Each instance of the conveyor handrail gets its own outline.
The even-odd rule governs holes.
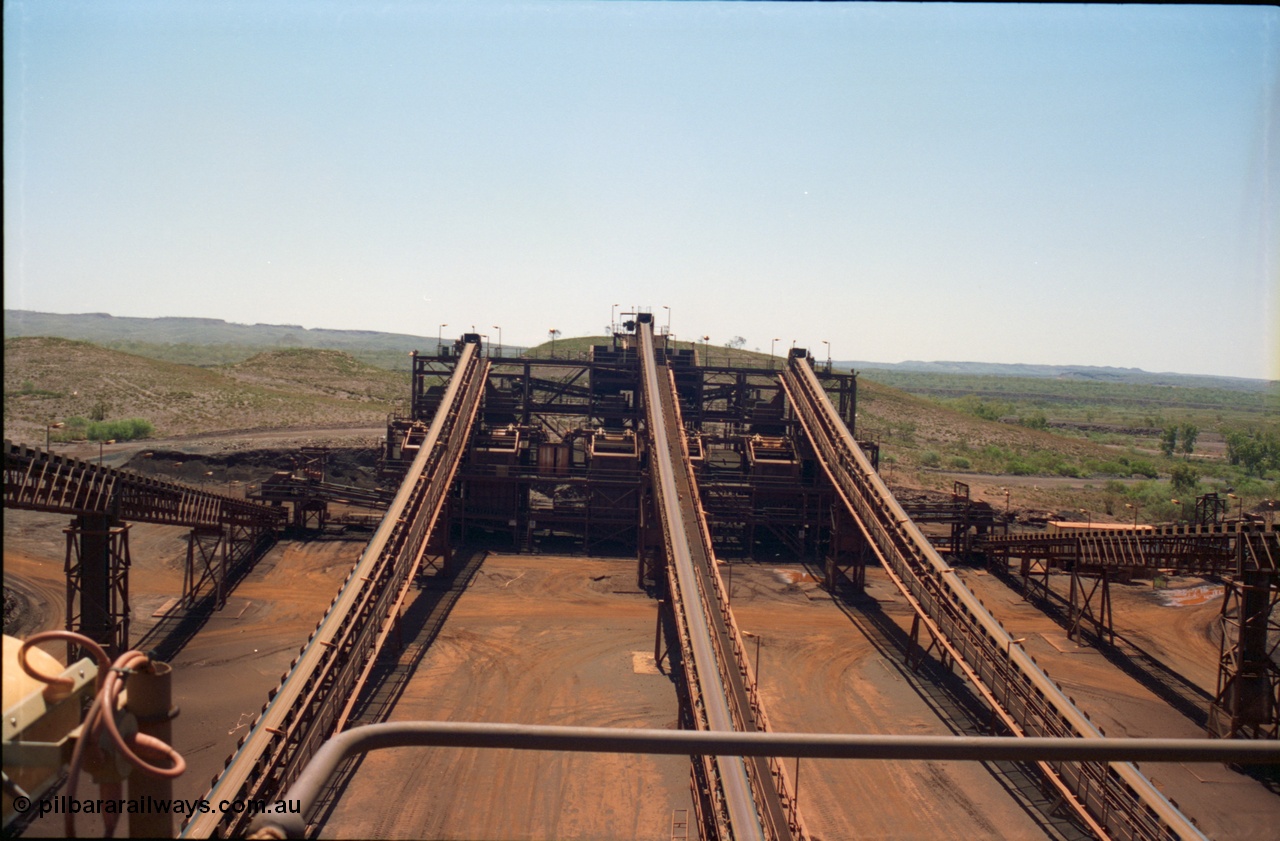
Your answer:
[[[422,447],[378,529],[285,676],[205,797],[207,801],[271,799],[290,785],[344,716],[344,705],[358,692],[363,668],[376,657],[390,611],[400,596],[440,509],[480,401],[489,363],[482,361],[475,343],[466,343]],[[190,818],[180,837],[208,837],[220,830],[225,834],[240,834],[252,815],[215,813]]]
[[[671,398],[670,387],[664,392],[659,382],[651,322],[639,323],[647,422],[652,447],[650,456],[658,505],[671,562],[676,572],[671,586],[678,588],[693,655],[697,686],[691,688],[701,700],[706,725],[710,730],[733,731],[727,688],[722,679],[704,602],[691,555],[691,544],[681,511],[667,423],[669,419],[662,402]],[[765,822],[757,811],[744,763],[740,757],[716,756],[715,762],[733,839],[765,839]]]
[[[831,481],[886,569],[938,641],[947,650],[997,714],[1016,735],[1098,738],[1102,734],[1015,642],[931,546],[881,480],[837,414],[805,358],[794,355],[780,380]],[[1130,763],[1041,763],[1049,778],[1096,833],[1128,839],[1205,839],[1202,833]]]

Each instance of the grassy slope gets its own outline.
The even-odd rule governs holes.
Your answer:
[[[157,437],[237,429],[298,426],[378,425],[408,392],[405,376],[364,365],[336,351],[276,351],[219,371],[149,359],[76,341],[45,338],[19,338],[5,341],[4,437],[42,444],[45,423],[74,416],[88,417],[101,402],[109,419],[140,417],[154,423]]]

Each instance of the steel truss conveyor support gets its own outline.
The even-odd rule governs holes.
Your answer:
[[[89,462],[6,441],[4,472],[4,507],[82,516],[108,515],[121,520],[193,527],[218,527],[233,524],[260,524],[267,527],[279,527],[284,513],[264,505]]]
[[[204,575],[197,581],[195,558],[190,548],[183,591],[184,601],[191,602],[203,582],[212,581],[220,608],[228,571],[257,552],[283,524],[284,512],[277,508],[216,493],[30,447],[5,440],[4,505],[9,508],[70,515],[75,518],[68,528],[65,571],[67,576],[66,627],[94,639],[115,655],[130,648],[129,566],[129,522],[143,522],[192,528],[189,547],[203,546]],[[78,645],[68,643],[70,661],[80,657]]]
[[[935,551],[881,480],[840,419],[802,351],[794,351],[782,379],[789,400],[830,481],[893,582],[903,594],[946,657],[956,663],[1003,724],[1016,736],[1098,738],[1102,734],[1003,628]],[[1198,829],[1131,763],[1038,762],[1048,779],[1098,837],[1121,839],[1204,839]]]
[[[690,704],[698,729],[716,731],[762,731],[768,728],[758,697],[748,687],[753,686],[741,639],[728,607],[727,597],[714,566],[709,533],[693,479],[671,370],[657,359],[650,316],[641,313],[639,323],[646,418],[650,448],[650,464],[667,554],[671,594],[685,665]],[[711,792],[707,810],[700,808],[703,832],[724,840],[807,838],[782,763],[777,758],[695,757],[695,779],[701,777]]]
[[[391,631],[445,503],[480,403],[489,364],[480,357],[478,339],[464,343],[455,370],[422,446],[382,522],[310,638],[283,678],[205,798],[211,802],[273,800],[286,790],[324,742],[343,727],[384,642]],[[243,835],[253,815],[214,814],[196,816],[183,830],[182,838]]]

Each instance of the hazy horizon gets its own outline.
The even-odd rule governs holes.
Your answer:
[[[1016,367],[1030,366],[1131,371],[1147,374],[1246,380],[1271,383],[1280,383],[1278,379],[1247,377],[1219,374],[1199,374],[1175,371],[1160,371],[1119,365],[1091,365],[1069,362],[1047,362],[1033,363],[1017,361],[1008,362],[972,359],[928,359],[911,357],[896,360],[832,357],[835,365],[884,365],[897,366],[913,364],[930,365],[967,365]],[[306,327],[298,324],[255,322],[251,323],[201,316],[119,316],[105,312],[79,313],[54,313],[6,308],[5,312],[28,312],[41,315],[68,316],[108,316],[114,318],[196,319],[221,322],[236,327],[294,328],[311,331],[357,332],[407,336],[427,340],[434,346],[436,337],[423,334],[335,327]],[[563,334],[557,337],[556,342],[575,339],[607,337],[607,333],[584,333],[575,335]],[[505,342],[505,347],[526,349],[548,344],[550,338],[532,344]],[[815,359],[826,359],[822,354],[823,346],[816,348],[809,346],[805,347]],[[461,335],[447,330],[443,332],[443,341],[447,343]],[[741,349],[768,354],[771,349],[747,345]],[[497,346],[497,334],[486,334],[486,340]],[[776,351],[780,358],[786,351],[782,344],[777,344]],[[700,340],[688,340],[676,335],[678,341],[702,344]],[[716,344],[711,347],[713,353],[724,345]]]

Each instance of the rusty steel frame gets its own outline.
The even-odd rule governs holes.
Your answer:
[[[1181,525],[1143,526],[1135,530],[1099,530],[1081,529],[1076,533],[1015,533],[989,536],[980,544],[983,551],[1008,559],[1012,557],[1043,559],[1057,567],[1068,568],[1074,565],[1119,569],[1164,571],[1176,574],[1224,574],[1234,568],[1236,538],[1242,534],[1274,532],[1274,526],[1248,522],[1232,521],[1224,524],[1202,527]]]
[[[1210,735],[1223,738],[1244,737],[1275,740],[1280,737],[1280,621],[1276,608],[1280,600],[1280,537],[1271,532],[1241,534],[1237,540],[1235,573],[1227,579],[1219,620],[1220,650],[1217,689],[1210,710],[1207,730]]]
[[[1244,556],[1245,570],[1267,569],[1271,562],[1265,548],[1276,539],[1275,525],[1237,520],[1190,524],[1170,524],[1139,527],[1133,530],[1081,529],[1078,533],[1032,534],[1010,534],[988,537],[982,544],[992,570],[1007,569],[1011,557],[1020,558],[1023,593],[1050,599],[1049,574],[1054,568],[1067,570],[1070,576],[1068,637],[1076,639],[1087,624],[1098,640],[1112,645],[1115,637],[1110,586],[1112,580],[1126,581],[1134,572],[1166,572],[1176,574],[1223,575],[1229,578],[1227,599],[1223,609],[1235,604],[1231,588],[1239,586],[1240,572],[1231,578],[1241,551],[1250,546],[1262,547],[1260,552]],[[1225,687],[1223,675],[1231,669],[1224,667],[1220,669],[1219,708]],[[1232,654],[1224,647],[1219,664],[1229,662]],[[1236,626],[1225,615],[1219,622],[1225,628]],[[1238,728],[1228,725],[1225,730],[1235,733]],[[1098,596],[1097,610],[1092,599]]]
[[[668,557],[668,582],[682,627],[680,636],[690,692],[694,694],[699,729],[765,731],[768,726],[741,634],[729,608],[728,594],[715,563],[708,526],[700,503],[680,410],[674,371],[660,362],[650,319],[638,318],[644,379],[644,398],[650,449],[650,464]],[[719,837],[784,839],[808,837],[784,766],[775,758],[746,762],[718,756],[706,771],[717,781],[715,801],[723,804],[724,815],[716,814],[716,826],[726,824],[731,835]]]
[[[129,570],[128,527],[124,520],[220,530],[235,539],[245,535],[245,545],[257,549],[263,536],[275,530],[282,520],[282,512],[273,508],[200,489],[33,448],[5,440],[4,503],[6,508],[68,514],[75,518],[67,531],[67,550],[65,564],[67,629],[85,633],[114,654],[129,648],[128,574]],[[196,581],[190,552],[184,582],[184,600],[192,594],[189,585]]]
[[[1100,732],[1031,659],[959,579],[918,530],[873,469],[841,421],[814,374],[806,351],[794,351],[781,378],[790,400],[827,473],[893,581],[946,657],[958,666],[998,718],[1014,735],[1101,738]],[[1197,828],[1131,764],[1039,762],[1046,777],[1096,835],[1108,838],[1135,839],[1204,838]]]
[[[608,476],[573,466],[557,485],[582,485],[582,501],[566,500],[551,490],[558,482],[523,461],[505,468],[500,476],[494,465],[467,458],[460,471],[463,487],[455,519],[463,539],[478,527],[493,535],[508,531],[518,551],[533,551],[535,533],[578,539],[578,551],[612,553],[633,544],[642,567],[641,579],[653,580],[654,562],[645,560],[652,538],[648,536],[642,491],[643,479],[614,488]],[[615,333],[611,345],[594,346],[589,356],[577,359],[493,358],[480,415],[480,430],[512,427],[527,431],[521,446],[531,448],[544,440],[569,440],[590,429],[640,429],[640,357],[636,334]],[[673,370],[685,423],[696,429],[705,422],[739,436],[746,428],[795,436],[795,421],[787,418],[780,388],[769,369],[696,365],[695,353],[662,351]],[[794,489],[795,482],[781,483],[794,498],[782,507],[754,502],[756,495],[768,493],[757,477],[746,477],[746,485],[699,469],[718,549],[730,552],[731,522],[743,517],[741,553],[750,557],[754,532],[769,532],[802,556],[819,555],[825,547],[828,529],[825,491],[819,486]],[[451,350],[436,356],[415,356],[410,416],[389,418],[384,464],[387,469],[406,462],[399,456],[400,442],[424,435],[422,420],[435,410],[439,390],[426,385],[449,370],[457,358]],[[504,516],[490,505],[472,506],[472,485],[486,499],[484,487],[515,486],[517,509]],[[851,421],[856,405],[856,374],[832,374],[826,377]],[[550,508],[524,499],[531,489],[556,501]],[[619,505],[599,506],[601,496],[617,495]],[[761,415],[759,406],[778,404]],[[796,534],[806,535],[797,545]]]
[[[273,798],[289,786],[326,739],[342,727],[381,648],[398,619],[400,606],[428,549],[428,540],[440,517],[478,410],[488,366],[478,355],[479,336],[465,336],[454,372],[421,448],[388,513],[310,637],[227,762],[205,799],[215,802],[222,799],[247,801]],[[190,817],[182,837],[243,834],[251,815],[213,814]]]
[[[103,646],[109,656],[117,656],[129,649],[131,613],[129,598],[129,570],[131,563],[129,544],[129,525],[108,514],[82,515],[76,517],[64,531],[66,542],[64,569],[66,583],[65,626],[67,630],[83,634]],[[68,663],[87,655],[84,649],[72,642],[67,642]]]
[[[218,527],[196,527],[188,533],[187,547],[182,594],[182,602],[185,607],[193,607],[201,590],[207,582],[212,586],[216,610],[224,606],[226,596],[225,589],[228,563],[224,531]]]
[[[122,520],[184,526],[217,526],[233,521],[261,522],[267,528],[277,527],[284,513],[270,507],[178,483],[163,481],[128,471],[44,451],[5,440],[4,507],[76,515],[112,514]]]
[[[1095,636],[1109,644],[1114,644],[1114,629],[1110,582],[1113,571],[1106,566],[1085,568],[1075,565],[1071,571],[1069,598],[1068,639],[1075,639],[1085,624],[1091,625]],[[1096,611],[1093,601],[1095,594],[1098,598]],[[1087,587],[1085,582],[1092,582]]]

